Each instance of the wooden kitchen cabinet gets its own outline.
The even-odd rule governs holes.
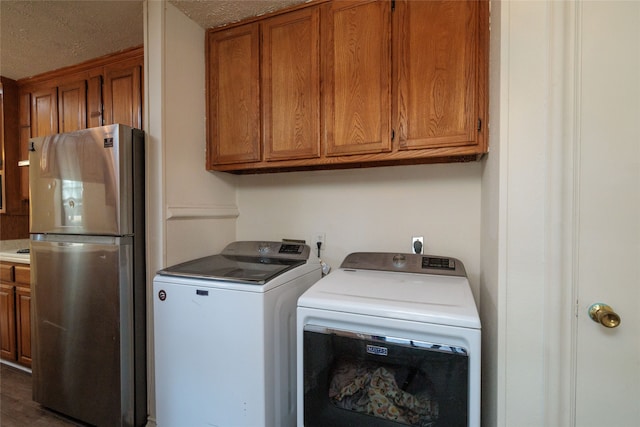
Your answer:
[[[253,23],[207,34],[207,68],[208,136],[209,144],[207,164],[211,167],[215,165],[254,162],[261,161],[260,91],[259,78],[259,23]]]
[[[69,67],[17,81],[19,89],[18,114],[19,142],[18,161],[28,160],[30,138],[62,132],[67,132],[114,123],[119,123],[142,129],[142,82],[143,48],[138,47],[112,54]],[[28,167],[20,167],[19,187],[15,183],[18,177],[6,182],[7,188],[18,188],[23,209],[27,214],[29,196]]]
[[[29,140],[31,136],[31,115],[30,111],[31,105],[31,94],[26,91],[21,91],[19,97],[19,134],[18,157],[18,161],[23,162],[28,160],[29,146]],[[21,202],[29,199],[29,171],[28,167],[20,167],[19,189],[17,190],[19,193]],[[28,211],[28,204],[22,204],[25,206],[25,210]],[[12,181],[11,185],[15,188],[15,184]]]
[[[309,7],[221,31],[209,32],[207,40],[207,53],[209,138],[207,166],[210,170],[219,165],[229,165],[262,162],[267,163],[281,160],[318,158],[320,154],[321,125],[320,118],[320,8]]]
[[[88,77],[87,83],[87,101],[86,112],[87,128],[103,126],[103,98],[102,94],[103,90],[103,76],[100,74]]]
[[[261,83],[257,88],[242,84],[243,90],[229,92],[227,88],[209,84],[208,169],[242,173],[311,169],[358,167],[478,160],[488,149],[487,139],[489,1],[436,0],[426,2],[410,1],[332,0],[293,7],[294,12],[301,14],[307,8],[320,10],[320,95],[304,99],[311,107],[320,102],[320,126],[319,155],[307,150],[315,147],[312,136],[291,140],[288,136],[299,130],[298,119],[315,120],[311,108],[295,109],[277,96],[305,82],[294,73],[309,69],[308,54],[298,54],[298,61],[291,61],[292,56],[270,54],[283,39],[270,39],[262,35],[259,68]],[[278,20],[295,14],[288,10],[222,30],[208,30],[208,41],[222,34],[260,25],[263,32]],[[228,74],[243,73],[229,58],[212,55],[209,48],[207,61],[209,82],[217,81],[216,70],[229,66]],[[258,98],[263,108],[256,112],[251,93]],[[228,129],[238,130],[233,137],[219,137]],[[255,84],[255,65],[250,80]],[[268,136],[274,130],[279,137]],[[282,74],[276,74],[281,63]],[[262,129],[262,139],[257,130]]]
[[[0,357],[7,360],[16,361],[16,338],[15,315],[15,294],[14,271],[14,266],[6,263],[0,263],[0,273],[1,277],[0,282]]]
[[[25,265],[15,265],[16,294],[16,300],[15,304],[16,316],[16,348],[17,352],[16,357],[18,363],[30,368],[32,362],[31,339],[31,300],[30,277],[30,267]]]
[[[58,99],[59,132],[70,132],[87,128],[87,82],[85,79],[73,82],[62,85],[57,87]]]
[[[387,152],[391,150],[391,1],[333,1],[331,5],[324,33],[327,48],[325,68],[326,96],[324,101],[326,125],[326,156]]]
[[[4,77],[0,77],[0,173],[2,180],[3,203],[1,212],[10,215],[22,215],[26,214],[26,209],[21,203],[20,187],[12,184],[20,181],[21,170],[18,166],[19,154],[19,126],[18,122],[19,112],[19,89],[16,81]]]
[[[31,125],[31,137],[42,136],[58,133],[58,118],[57,87],[46,87],[35,89],[30,93],[31,105],[30,119]]]
[[[261,61],[262,115],[262,123],[264,147],[264,157],[265,161],[318,158],[320,154],[321,133],[320,112],[321,105],[320,100],[320,7],[310,7],[264,20],[260,25],[262,41]]]
[[[396,4],[394,34],[396,56],[393,62],[397,86],[395,100],[395,122],[400,150],[439,148],[452,148],[451,154],[458,149],[461,154],[484,153],[486,147],[481,129],[486,113],[486,58],[480,48],[486,35],[485,19],[482,8],[487,6],[479,1],[417,1],[398,0]]]
[[[24,122],[30,124],[30,133],[25,132],[22,139],[27,141],[21,145],[28,146],[28,139],[32,137],[44,136],[56,133],[76,131],[87,127],[87,81],[84,79],[68,81],[56,79],[53,86],[49,85],[33,88],[25,95],[25,101],[29,98],[31,105],[30,114],[24,115]],[[23,153],[26,161],[29,153]]]
[[[3,359],[18,363],[27,367],[31,368],[31,328],[30,317],[31,313],[30,278],[30,266],[23,264],[16,264],[4,262],[0,262],[0,318],[1,322],[0,329],[0,355]]]
[[[111,63],[104,66],[103,96],[104,104],[104,125],[120,123],[136,128],[142,128],[142,79],[141,74],[142,65],[139,60],[133,59],[127,61]]]
[[[119,123],[138,128],[142,128],[142,82],[143,48],[137,47],[68,67],[17,81],[21,92],[21,104],[28,103],[30,110],[21,109],[20,129],[29,128],[29,134],[21,131],[21,140],[53,133],[66,132],[109,124]]]

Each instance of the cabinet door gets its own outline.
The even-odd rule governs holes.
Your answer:
[[[0,101],[0,143],[0,168],[3,172],[2,189],[3,205],[2,203],[3,212],[12,215],[24,215],[27,213],[25,207],[21,202],[20,181],[20,176],[21,170],[26,169],[18,167],[18,163],[20,159],[20,144],[19,137],[20,133],[19,110],[19,89],[17,83],[10,79],[0,77],[1,86]]]
[[[31,115],[30,119],[31,129],[31,137],[43,136],[58,133],[57,91],[57,87],[52,87],[34,91],[31,94]]]
[[[226,30],[209,33],[207,40],[207,73],[208,119],[208,167],[218,164],[226,164],[261,161],[261,152],[259,70],[259,23],[253,23]]]
[[[16,292],[15,309],[17,346],[17,362],[30,368],[32,355],[31,348],[31,302],[30,279],[30,266],[26,265],[16,265],[15,269]]]
[[[89,128],[94,127],[102,126],[103,122],[102,79],[102,75],[98,75],[89,78],[87,82],[87,123]]]
[[[4,153],[5,125],[4,121],[5,114],[4,110],[5,110],[4,106],[5,102],[4,89],[4,83],[0,76],[0,156],[2,156],[0,159],[0,171],[4,170]]]
[[[80,81],[71,83],[64,85],[58,87],[58,98],[59,132],[69,132],[87,128],[87,95],[86,97],[87,83],[85,79]]]
[[[400,149],[413,149],[473,145],[477,143],[479,113],[478,108],[479,67],[478,57],[480,22],[479,13],[480,1],[419,1],[397,0],[394,33],[396,57],[394,63],[397,74],[397,91],[395,112]]]
[[[333,1],[329,12],[326,36],[326,66],[325,70],[326,88],[325,110],[326,122],[326,155],[331,156],[339,155],[387,152],[391,150],[391,103],[391,25],[390,2],[366,1]]]
[[[142,128],[141,77],[141,65],[136,62],[126,62],[105,66],[104,79],[104,124],[124,124],[136,128]]]
[[[0,358],[16,361],[16,337],[15,314],[15,306],[14,285],[7,283],[0,283]]]
[[[16,319],[17,351],[17,362],[25,366],[31,367],[32,356],[31,345],[31,295],[30,288],[19,286],[16,289]]]
[[[265,20],[261,25],[262,44],[261,67],[264,154],[265,160],[282,160],[320,157],[320,9],[314,6]]]
[[[31,103],[31,93],[27,92],[21,92],[19,96],[19,127],[20,131],[19,138],[19,160],[23,161],[29,158],[28,152],[29,140],[31,137],[31,117],[30,113]],[[20,200],[29,200],[29,167],[20,167]]]

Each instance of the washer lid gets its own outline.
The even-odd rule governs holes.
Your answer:
[[[380,317],[469,328],[480,329],[480,322],[473,296],[466,277],[369,270],[347,269],[339,269],[320,280],[301,296],[298,301],[298,306],[318,309]]]
[[[227,246],[220,254],[208,256],[183,263],[161,270],[158,274],[167,276],[190,277],[203,278],[254,284],[263,284],[292,269],[305,264],[310,252],[308,245],[276,242],[234,242]]]

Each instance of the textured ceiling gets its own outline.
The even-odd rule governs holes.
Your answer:
[[[281,9],[291,5],[305,2],[305,0],[243,0],[237,1],[209,0],[169,0],[170,3],[174,5],[179,9],[187,16],[204,28],[211,28],[230,23],[235,22],[248,17],[256,16]]]
[[[143,44],[143,8],[141,0],[119,1],[50,1],[0,0],[0,75],[14,79],[29,77],[47,71],[53,70],[124,49]]]
[[[143,0],[0,0],[0,75],[17,80],[78,63],[94,58],[143,44]],[[168,0],[203,28],[210,28],[280,9],[292,4],[300,3],[305,0]]]

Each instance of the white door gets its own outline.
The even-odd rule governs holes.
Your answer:
[[[576,210],[575,270],[578,287],[578,309],[576,361],[576,426],[600,426],[627,427],[640,425],[640,1],[585,1],[578,3],[578,69],[577,112],[578,148],[576,160]],[[619,327],[607,328],[593,321],[587,313],[592,303],[606,303],[621,317]]]

